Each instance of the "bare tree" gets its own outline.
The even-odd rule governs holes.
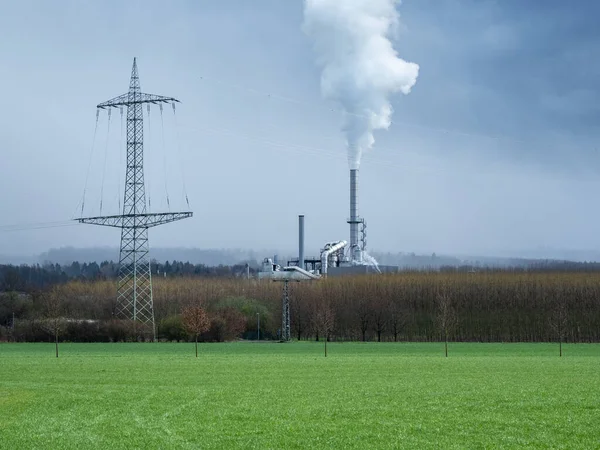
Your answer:
[[[55,345],[55,352],[57,359],[59,356],[59,351],[58,346],[59,336],[65,328],[66,322],[62,315],[64,311],[64,307],[61,295],[58,289],[56,287],[48,292],[42,294],[43,319],[41,325],[43,329],[54,337]]]
[[[198,357],[198,338],[200,334],[209,330],[210,326],[210,322],[207,312],[200,306],[188,306],[182,310],[182,323],[184,328],[189,335],[193,335],[195,339],[195,347],[196,357]]]
[[[372,315],[372,310],[370,302],[361,297],[356,308],[356,313],[361,334],[362,341],[365,342],[366,340],[366,333],[371,323]]]
[[[398,301],[392,301],[389,307],[389,317],[388,321],[395,342],[397,342],[399,333],[406,323],[406,316],[405,312],[402,308],[398,303]]]
[[[381,342],[381,335],[386,329],[389,323],[389,304],[385,300],[381,298],[376,298],[373,303],[373,310],[372,317],[373,329],[376,333],[378,342]]]
[[[565,340],[568,326],[569,314],[565,299],[560,293],[555,293],[551,303],[552,313],[550,317],[550,326],[559,342],[559,356],[562,357],[562,344]]]
[[[448,339],[450,334],[457,324],[457,316],[450,296],[444,292],[438,292],[436,299],[437,312],[436,319],[436,325],[445,342],[445,356],[448,357]]]
[[[324,354],[327,358],[327,344],[330,334],[334,327],[335,321],[335,315],[333,307],[329,302],[326,301],[315,305],[315,309],[312,315],[314,329],[322,336],[324,337]]]
[[[305,291],[299,291],[295,296],[290,299],[291,324],[298,341],[300,341],[303,335],[308,329],[308,317],[307,305],[310,292]]]

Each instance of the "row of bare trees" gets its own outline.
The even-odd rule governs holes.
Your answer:
[[[383,341],[406,341],[555,342],[600,342],[600,273],[499,273],[413,273],[333,278],[307,283],[295,283],[290,286],[292,331],[295,339]],[[190,335],[183,320],[185,307],[201,307],[208,317],[208,329],[191,335],[202,341],[220,341],[238,338],[255,339],[259,336],[255,317],[260,316],[261,338],[276,338],[280,327],[281,307],[281,284],[267,281],[180,278],[176,279],[157,279],[154,284],[155,319],[159,338],[169,340],[188,340]],[[125,340],[124,333],[114,322],[115,286],[112,282],[72,282],[32,296],[29,307],[20,309],[15,321],[14,338],[18,340],[40,340],[27,324],[44,319],[48,328],[48,298],[55,298],[60,304],[60,317],[71,322],[59,321],[65,340]],[[103,335],[96,339],[90,324],[95,324]]]

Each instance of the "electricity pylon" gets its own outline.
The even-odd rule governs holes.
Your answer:
[[[156,339],[153,304],[150,261],[149,257],[148,228],[191,217],[193,212],[155,213],[148,213],[146,207],[143,161],[143,114],[142,105],[147,103],[158,104],[180,102],[175,98],[143,93],[141,91],[136,61],[134,57],[128,94],[127,93],[97,105],[98,109],[127,107],[127,146],[126,171],[123,210],[121,215],[80,218],[76,220],[82,223],[121,228],[121,237],[117,297],[115,316],[119,318],[133,320],[134,326],[141,324],[144,328],[150,327],[154,339]]]

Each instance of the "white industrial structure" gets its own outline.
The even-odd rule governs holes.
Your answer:
[[[332,269],[336,275],[344,273],[368,273],[373,271],[380,272],[379,268],[370,261],[366,252],[366,225],[364,220],[358,216],[357,197],[357,170],[351,170],[350,206],[350,242],[343,240],[327,242],[321,250],[318,257],[306,258],[304,250],[304,215],[299,215],[298,242],[298,258],[288,261],[287,267],[277,264],[276,258],[265,258],[262,268],[258,274],[258,279],[264,279],[296,281],[312,280],[327,276]],[[363,224],[360,231],[362,235],[359,239],[359,224]]]
[[[318,274],[312,273],[298,266],[288,266],[282,267],[278,264],[275,264],[271,258],[264,258],[262,266],[262,270],[258,272],[258,279],[269,279],[277,281],[303,281],[314,280],[322,277]]]
[[[289,282],[292,281],[298,282],[315,280],[320,278],[320,275],[312,273],[297,266],[290,266],[282,267],[277,264],[270,258],[264,258],[262,266],[262,270],[258,272],[258,279],[269,279],[273,281],[278,281],[283,282],[282,305],[282,314],[281,341],[289,341],[291,337],[290,312],[289,295]]]
[[[321,275],[327,275],[328,267],[331,266],[338,266],[344,262],[344,249],[347,245],[347,241],[342,240],[342,241],[327,243],[321,251],[320,259],[321,259]]]

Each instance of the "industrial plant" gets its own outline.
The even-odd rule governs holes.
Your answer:
[[[350,215],[347,221],[350,227],[349,243],[345,240],[340,240],[328,242],[321,248],[318,257],[305,257],[304,232],[305,215],[299,215],[298,238],[298,257],[288,261],[286,266],[279,265],[276,257],[264,259],[261,270],[258,275],[260,279],[265,278],[294,280],[298,281],[330,276],[357,274],[398,272],[400,267],[394,266],[380,266],[375,259],[368,254],[367,247],[366,221],[358,215],[358,169],[350,169]]]

